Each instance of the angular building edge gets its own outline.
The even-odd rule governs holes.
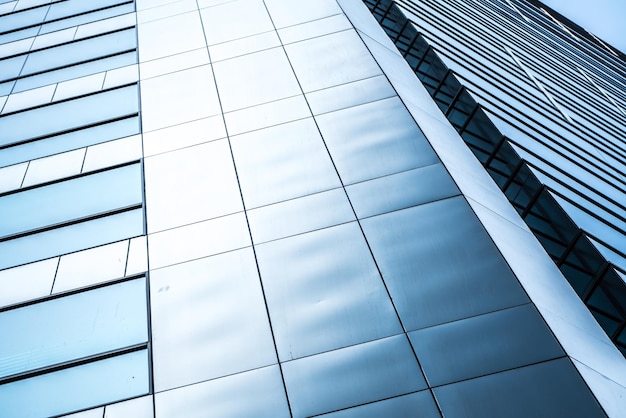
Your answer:
[[[472,153],[432,99],[387,35],[360,0],[337,0],[340,5],[395,89],[488,233],[544,319],[594,395],[609,417],[626,417],[626,360],[610,340],[518,214]]]

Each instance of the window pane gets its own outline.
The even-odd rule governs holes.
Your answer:
[[[129,346],[147,341],[147,314],[145,278],[139,279],[47,301],[0,313],[0,335],[8,336],[0,346],[0,378],[93,355]]]
[[[110,140],[124,137],[139,133],[139,117],[132,117],[67,133],[5,149],[0,154],[0,166],[4,166],[26,161],[82,147],[100,143]]]
[[[0,415],[13,418],[36,418],[52,416],[132,397],[147,393],[149,389],[148,372],[148,350],[139,351],[63,370],[0,386]]]
[[[76,251],[136,236],[143,235],[143,209],[136,209],[96,219],[46,231],[6,241],[0,243],[0,269],[19,265],[51,257],[57,255]]]
[[[140,164],[134,164],[124,167],[28,190],[23,192],[11,194],[0,198],[0,218],[11,221],[0,223],[0,237],[14,234],[47,226],[136,204],[142,201]]]
[[[88,96],[82,98],[59,103],[9,115],[0,119],[0,130],[3,134],[0,140],[0,146],[6,145],[47,134],[73,129],[93,123],[97,123],[106,120],[135,113],[138,111],[138,98],[137,85],[126,87]],[[91,109],[91,112],[83,112],[85,108]],[[32,123],[35,119],[36,123]]]

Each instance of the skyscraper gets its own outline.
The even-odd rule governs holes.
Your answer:
[[[623,137],[626,104],[623,55],[540,5],[520,0],[408,1],[313,0],[178,0],[21,0],[0,2],[0,416],[5,417],[301,417],[504,417],[623,417],[626,413],[626,361],[617,347],[624,349],[624,202]]]

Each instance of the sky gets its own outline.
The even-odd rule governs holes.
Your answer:
[[[626,0],[539,0],[546,5],[579,25],[622,52],[626,54]]]

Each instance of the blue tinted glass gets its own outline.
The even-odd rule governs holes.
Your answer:
[[[12,81],[8,82],[0,83],[0,96],[5,96],[9,95],[12,91],[14,87],[15,83],[15,81]]]
[[[140,203],[142,199],[141,176],[139,163],[124,167],[28,190],[23,192],[8,195],[0,198],[0,237],[6,236],[51,225]]]
[[[142,343],[147,341],[147,314],[145,278],[105,287],[0,313],[0,335],[11,336],[0,341],[0,378],[97,354]]]
[[[0,36],[0,44],[2,44],[30,37],[36,36],[39,31],[39,27],[33,27],[13,32],[6,33]]]
[[[143,234],[143,209],[137,209],[97,219],[47,231],[11,240],[0,242],[0,269],[6,268],[35,261],[108,243]]]
[[[96,60],[36,75],[19,79],[15,83],[14,93],[76,78],[105,71],[111,69],[125,66],[137,63],[137,55],[135,51]]]
[[[117,3],[121,3],[124,1],[106,0],[91,0],[87,2],[83,0],[71,0],[69,1],[63,1],[55,4],[50,7],[50,11],[46,16],[47,21],[87,12],[101,8],[109,7]]]
[[[136,47],[136,41],[135,28],[125,30],[76,42],[34,52],[29,55],[22,71],[22,75],[35,73],[82,61],[93,59],[102,56],[134,48]]]
[[[57,21],[47,23],[42,26],[40,34],[43,34],[86,23],[92,22],[111,17],[117,16],[122,14],[134,12],[134,3],[127,3],[122,5],[108,8],[101,10],[64,19]],[[99,8],[98,2],[94,1],[87,2],[78,0],[73,2],[76,6],[77,2],[92,10]],[[46,17],[49,22],[51,14]],[[108,1],[106,6],[110,5],[111,1]],[[125,1],[123,0],[117,3]]]
[[[22,55],[16,57],[5,59],[0,61],[0,80],[4,80],[13,78],[18,76],[21,68],[23,65],[27,55]]]
[[[0,131],[2,135],[0,139],[0,146],[47,134],[71,129],[138,112],[138,93],[136,84],[128,87],[108,91],[85,97],[10,115],[6,117],[0,118]],[[90,109],[90,112],[84,112],[84,109]]]
[[[146,394],[149,390],[148,369],[148,356],[147,349],[131,353],[15,382],[0,386],[0,416],[14,418],[37,418],[53,416],[86,408]]]
[[[18,13],[14,13],[3,17],[2,25],[2,32],[8,32],[23,27],[40,23],[44,18],[48,12],[49,7],[45,6],[23,11]]]
[[[140,132],[138,116],[71,132],[37,141],[25,143],[21,145],[5,149],[0,152],[0,167],[11,165],[22,162],[79,148],[137,134]]]

